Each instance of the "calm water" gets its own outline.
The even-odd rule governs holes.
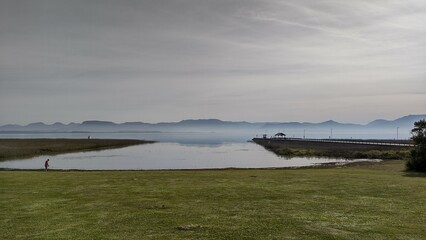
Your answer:
[[[153,144],[134,146],[120,149],[116,149],[93,152],[73,153],[54,156],[44,156],[23,160],[17,160],[0,162],[0,168],[35,169],[42,169],[45,160],[50,157],[50,165],[52,169],[70,169],[93,170],[119,170],[142,169],[193,169],[226,168],[233,167],[242,168],[294,167],[307,166],[324,163],[337,162],[344,162],[344,160],[319,158],[295,158],[287,159],[279,157],[260,146],[253,143],[233,143],[218,145],[184,145],[176,143],[157,143]]]
[[[266,132],[269,136],[281,131],[286,133],[288,137],[294,137],[303,138],[303,128],[301,131],[291,130],[282,130],[278,129],[274,131],[266,131],[260,130],[256,132],[237,131],[219,132],[143,132],[107,133],[20,133],[16,133],[12,134],[0,133],[0,138],[87,138],[88,134],[95,138],[131,139],[142,139],[159,141],[164,142],[182,143],[187,144],[216,144],[240,142],[244,142],[256,136],[261,136]],[[346,131],[337,129],[333,129],[333,138],[362,139],[396,139],[396,130],[392,131],[368,130]],[[307,130],[305,134],[306,138],[329,138],[330,134],[330,129],[326,130]],[[408,130],[399,129],[399,139],[407,139],[411,136]]]
[[[238,136],[210,133],[123,133],[117,134],[105,133],[91,136],[98,138],[124,138],[156,140],[161,142],[124,148],[90,152],[74,153],[51,156],[42,156],[29,159],[0,162],[0,168],[31,169],[43,169],[44,161],[49,157],[51,169],[109,170],[154,169],[198,169],[221,168],[259,168],[308,166],[334,162],[346,162],[345,160],[339,159],[315,158],[294,158],[288,159],[279,157],[256,144],[247,141],[251,136]],[[18,135],[23,138],[86,138],[87,134],[32,134]]]

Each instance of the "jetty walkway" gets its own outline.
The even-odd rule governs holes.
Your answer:
[[[307,142],[330,143],[348,144],[362,145],[366,145],[387,146],[410,147],[414,147],[414,144],[410,143],[410,141],[406,140],[379,140],[381,139],[373,140],[350,139],[318,139],[298,138],[254,138],[253,141],[262,141],[266,140],[279,142],[283,141],[296,142]]]

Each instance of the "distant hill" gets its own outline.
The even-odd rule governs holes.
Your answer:
[[[426,119],[426,115],[409,115],[393,120],[387,120],[381,119],[375,120],[371,122],[366,125],[367,127],[384,128],[392,127],[394,128],[398,127],[405,128],[412,128],[415,122],[422,119]]]
[[[173,132],[192,131],[250,131],[269,130],[274,131],[278,130],[301,129],[350,129],[354,131],[366,129],[389,129],[393,128],[410,129],[413,127],[413,123],[421,119],[426,119],[426,114],[422,115],[409,115],[393,120],[377,119],[365,125],[349,123],[341,123],[331,120],[319,123],[299,122],[267,122],[259,123],[224,121],[217,119],[189,119],[178,122],[149,123],[139,122],[134,122],[116,123],[108,121],[91,120],[80,123],[73,123],[65,124],[58,122],[50,125],[40,122],[32,123],[25,126],[11,124],[0,126],[0,133],[11,132],[105,132],[132,132],[169,131]]]

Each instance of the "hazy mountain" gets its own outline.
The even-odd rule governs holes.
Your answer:
[[[235,127],[244,128],[251,127],[257,124],[253,123],[243,122],[240,122],[224,121],[216,119],[199,119],[197,120],[191,119],[187,120],[183,120],[175,124],[180,127],[184,127],[195,128],[193,127],[200,128],[231,128]]]
[[[367,126],[370,126],[375,127],[380,126],[387,125],[390,121],[382,119],[379,119],[375,120],[367,124]]]
[[[293,128],[302,127],[306,124],[302,123],[296,122],[288,122],[286,123],[266,123],[262,125],[262,128],[268,129],[273,128],[283,129],[286,128]]]
[[[134,122],[116,123],[108,121],[101,121],[95,120],[85,121],[81,123],[74,123],[64,124],[59,122],[49,125],[41,122],[33,123],[23,126],[12,124],[5,125],[0,127],[0,132],[74,132],[78,131],[89,132],[118,132],[133,131],[137,132],[150,131],[218,131],[262,131],[266,130],[275,131],[288,131],[292,129],[300,132],[304,129],[314,130],[319,129],[326,130],[335,129],[356,131],[364,129],[393,129],[397,128],[406,129],[411,129],[414,122],[422,119],[426,119],[426,115],[409,115],[393,120],[377,119],[365,125],[346,123],[341,123],[331,120],[319,123],[299,122],[271,122],[257,123],[224,121],[217,119],[190,119],[177,122],[150,123],[138,122]]]
[[[93,120],[89,121],[85,121],[81,123],[81,125],[90,126],[112,126],[116,125],[115,123],[108,121],[102,121]]]
[[[349,128],[347,127],[354,128],[358,128],[364,126],[359,124],[344,123],[340,123],[332,120],[330,120],[323,122],[319,123],[315,123],[303,122],[304,123],[297,122],[275,123],[265,123],[261,128],[270,129],[305,129],[332,128]]]
[[[426,115],[409,115],[397,119],[395,120],[390,120],[378,119],[371,122],[366,125],[367,127],[384,128],[392,127],[395,128],[399,127],[402,128],[412,128],[415,122],[421,119],[426,119]]]

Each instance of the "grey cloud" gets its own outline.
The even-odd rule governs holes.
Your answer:
[[[0,123],[26,123],[36,121],[57,122],[81,121],[87,118],[121,121],[167,121],[189,118],[215,117],[232,120],[283,120],[318,121],[333,118],[344,121],[358,120],[362,121],[385,116],[396,116],[419,112],[426,107],[425,63],[426,29],[426,3],[417,0],[345,1],[332,0],[314,1],[249,0],[219,1],[178,0],[126,1],[69,1],[53,0],[17,1],[3,1],[0,10]],[[370,102],[363,113],[364,98],[370,100],[377,95],[377,101]],[[315,114],[319,108],[330,115]],[[339,98],[345,99],[342,104],[332,104]]]

